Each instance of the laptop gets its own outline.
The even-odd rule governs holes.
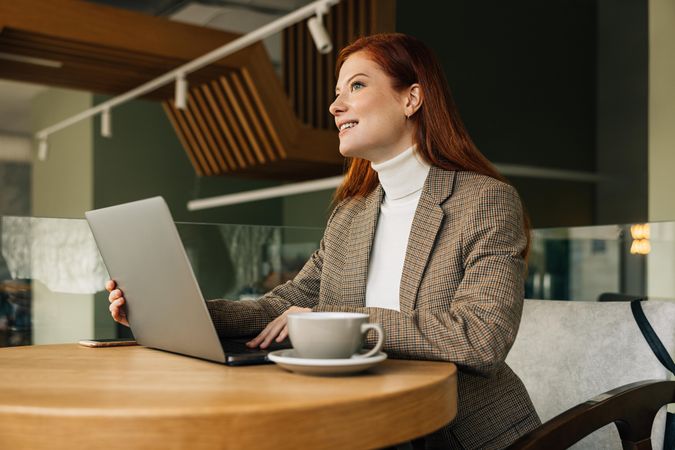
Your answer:
[[[125,294],[127,318],[136,341],[143,346],[230,365],[243,365],[269,363],[267,356],[269,351],[281,348],[290,348],[288,342],[272,346],[266,350],[248,348],[245,344],[248,339],[220,340],[212,321],[190,263],[167,205],[162,196],[85,212],[85,215],[110,276]]]

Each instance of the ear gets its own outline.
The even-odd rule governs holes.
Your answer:
[[[405,101],[405,108],[404,112],[407,117],[414,115],[421,106],[423,102],[423,94],[420,85],[417,83],[413,83],[407,90]]]

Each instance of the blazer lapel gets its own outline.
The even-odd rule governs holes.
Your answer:
[[[417,296],[422,277],[426,268],[445,215],[441,205],[451,194],[455,177],[456,171],[447,172],[432,165],[426,181],[413,219],[406,252],[400,286],[400,311],[408,314],[414,310]]]
[[[352,222],[349,234],[348,249],[345,262],[344,281],[343,290],[341,288],[343,304],[347,306],[365,307],[365,298],[367,275],[370,254],[374,238],[380,207],[383,197],[383,189],[379,186],[365,198],[365,204],[363,210],[356,215]]]

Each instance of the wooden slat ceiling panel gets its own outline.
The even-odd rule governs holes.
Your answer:
[[[232,166],[238,169],[245,169],[248,165],[243,156],[239,148],[239,144],[233,134],[233,132],[223,115],[215,96],[209,84],[204,84],[199,87],[206,101],[210,112],[217,124],[216,128],[221,135],[223,140],[221,151],[224,152],[227,158],[237,162]]]
[[[209,133],[209,143],[212,150],[218,158],[223,171],[232,171],[237,169],[237,166],[232,155],[232,151],[228,151],[228,146],[218,125],[217,119],[213,111],[209,106],[205,99],[201,88],[191,89],[192,99],[196,102],[196,106],[199,110],[201,115],[207,122],[206,128]]]
[[[224,107],[233,110],[234,114],[233,116],[242,132],[243,137],[242,144],[247,146],[248,153],[252,155],[252,164],[264,164],[266,160],[259,143],[251,127],[249,120],[245,114],[241,100],[236,94],[228,77],[220,77],[219,80],[225,100]]]
[[[304,22],[285,31],[283,43],[284,60],[283,83],[279,80],[262,44],[257,43],[189,75],[188,107],[182,111],[173,105],[174,85],[170,84],[149,94],[148,98],[162,100],[164,109],[197,174],[203,176],[228,174],[295,179],[310,178],[342,172],[342,159],[337,151],[337,134],[327,109],[333,98],[334,80],[334,61],[338,49],[356,35],[393,25],[393,13],[378,13],[392,7],[394,0],[344,0],[324,18],[335,48],[327,55],[318,54]],[[72,0],[0,0],[0,52],[59,61],[63,67],[55,68],[3,60],[0,64],[0,77],[111,94],[123,93],[237,38],[236,34],[198,27],[91,3]]]
[[[176,130],[180,131],[179,136],[182,136],[182,141],[188,143],[184,147],[188,154],[195,170],[198,175],[210,175],[210,170],[203,156],[199,150],[196,138],[192,133],[191,128],[187,125],[187,121],[182,110],[175,108],[172,102],[165,102],[164,107],[170,111],[169,117]]]
[[[303,27],[297,35],[298,40],[295,49],[296,53],[297,81],[297,99],[296,103],[298,116],[302,122],[307,123],[306,104],[305,99],[307,96],[307,89],[309,81],[306,75],[306,66],[307,64],[305,58],[306,53],[307,37]]]
[[[73,41],[6,27],[0,36],[0,43],[7,48],[20,50],[24,53],[66,62],[78,62],[83,60],[82,56],[88,54],[87,61],[92,64],[109,64],[124,61],[126,65],[133,67],[141,67],[152,68],[166,64],[167,57],[159,57],[151,54],[139,52],[130,52],[126,50]],[[178,58],[173,61],[180,61]]]
[[[276,131],[272,120],[269,115],[266,107],[256,87],[256,85],[248,70],[244,69],[241,70],[241,75],[245,86],[259,116],[262,120],[264,124],[264,129],[270,142],[272,148],[272,152],[277,154],[277,157],[282,159],[287,157],[287,153],[283,147],[282,142],[279,135]]]
[[[243,135],[243,131],[239,122],[235,116],[232,108],[225,99],[226,96],[218,80],[212,80],[210,83],[210,89],[214,96],[216,108],[224,115],[226,125],[231,132],[233,138],[233,142],[237,145],[234,146],[235,156],[245,162],[246,167],[253,165],[255,166],[256,162],[249,144]]]
[[[204,175],[204,171],[196,156],[195,149],[196,144],[191,140],[188,134],[189,130],[185,130],[182,121],[178,118],[179,112],[173,105],[172,102],[165,102],[163,105],[165,111],[174,129],[181,130],[177,135],[182,144],[195,171],[198,175],[202,176]]]
[[[324,17],[324,23],[333,41],[333,50],[325,55],[318,54],[305,24],[299,23],[285,30],[283,34],[284,62],[284,87],[294,109],[301,121],[313,127],[324,129],[334,129],[334,120],[328,109],[334,98],[334,87],[335,83],[334,64],[339,50],[359,36],[380,32],[395,31],[394,0],[343,0]],[[301,67],[300,72],[296,73],[296,67]]]
[[[194,128],[193,133],[198,136],[198,140],[201,144],[200,146],[206,158],[210,163],[214,174],[221,174],[228,171],[222,154],[215,143],[215,139],[212,132],[208,126],[201,109],[194,96],[189,94],[188,99],[187,110],[186,112],[192,116],[193,121],[187,122]]]
[[[53,39],[91,44],[98,47],[118,49],[132,54],[140,51],[160,57],[185,61],[192,59],[237,38],[239,34],[191,25],[85,1],[67,0],[0,0],[0,29],[8,28],[43,34]],[[229,63],[239,67],[246,58],[245,51],[227,57]]]
[[[339,50],[338,43],[334,41],[332,50],[326,57],[322,59],[326,69],[323,73],[324,79],[319,83],[323,83],[318,88],[322,85],[326,94],[325,98],[326,100],[321,109],[323,112],[323,120],[318,126],[323,129],[332,129],[334,122],[334,118],[328,111],[329,106],[335,98],[335,78],[334,73],[335,67],[335,63]],[[336,36],[337,24],[337,16],[334,14],[330,14],[325,19],[326,28],[330,36]]]
[[[260,111],[254,105],[254,100],[251,95],[250,90],[247,89],[240,74],[236,73],[232,73],[230,78],[234,89],[241,101],[245,114],[253,129],[253,138],[258,141],[269,161],[274,161],[279,158],[275,151],[270,140],[269,133],[265,128]]]
[[[0,66],[0,78],[5,78],[31,81],[42,78],[49,79],[51,84],[67,87],[75,87],[101,93],[116,94],[128,91],[181,65],[187,61],[174,58],[159,57],[139,51],[133,52],[103,47],[84,43],[71,42],[34,33],[7,28],[0,30],[0,52],[4,53],[45,59],[62,63],[62,68],[53,68],[3,60]],[[209,66],[188,75],[188,81],[195,83],[204,82],[229,71],[229,67],[217,66]],[[173,96],[173,86],[169,84],[145,96],[154,99],[162,99]]]
[[[287,157],[287,153],[282,144],[280,137],[264,107],[264,103],[249,72],[244,70],[221,77],[212,83],[193,87],[190,91],[187,111],[176,110],[171,101],[165,102],[165,108],[169,112],[174,126],[192,155],[191,161],[196,171],[208,175],[221,174],[251,165],[265,165]]]

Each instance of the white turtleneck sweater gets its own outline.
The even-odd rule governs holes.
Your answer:
[[[381,207],[369,261],[366,291],[366,306],[400,310],[399,290],[408,241],[412,223],[417,206],[430,166],[413,152],[414,145],[392,159],[379,164],[372,163],[371,166],[377,173],[385,194]]]

